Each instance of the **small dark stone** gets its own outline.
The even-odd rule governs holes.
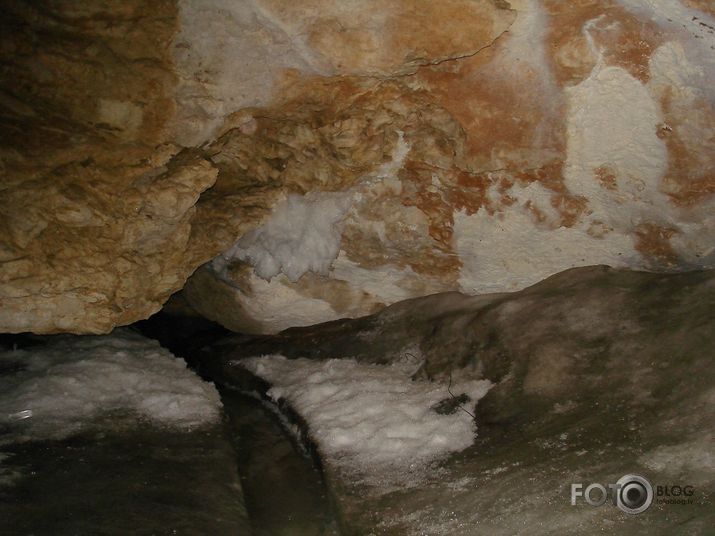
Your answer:
[[[431,407],[437,413],[443,415],[452,415],[456,410],[470,401],[470,398],[467,394],[463,393],[458,396],[454,396],[444,399]]]

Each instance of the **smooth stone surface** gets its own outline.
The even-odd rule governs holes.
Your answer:
[[[60,441],[46,441],[3,446],[2,471],[17,475],[12,483],[0,486],[0,516],[3,520],[0,533],[48,535],[65,534],[252,534],[249,519],[245,509],[234,451],[221,425],[208,430],[184,433],[148,427],[109,429],[102,433],[76,436]]]

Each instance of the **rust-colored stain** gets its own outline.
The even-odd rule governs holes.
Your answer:
[[[493,20],[496,16],[502,18],[501,25],[507,26],[506,22],[515,18],[516,13],[498,9],[492,3],[460,0],[441,0],[437,2],[425,2],[421,0],[399,0],[396,4],[396,11],[399,15],[392,18],[385,29],[390,41],[388,48],[394,50],[408,50],[417,56],[414,60],[451,57],[461,50],[463,55],[474,53],[478,49],[488,45],[498,33]]]
[[[412,161],[408,161],[398,175],[403,183],[403,194],[402,203],[406,206],[415,206],[423,212],[429,221],[429,236],[444,247],[449,247],[453,232],[453,209],[446,199],[441,191],[431,186],[432,182],[431,177],[437,170],[423,163]],[[444,176],[444,171],[439,174]]]
[[[533,169],[522,169],[514,174],[518,180],[525,183],[538,182],[547,188],[557,193],[566,195],[570,193],[564,182],[563,175],[563,161],[559,159],[551,161],[544,165]]]
[[[406,238],[412,232],[388,222],[385,230],[401,250],[387,251],[377,235],[349,227],[344,231],[347,257],[367,268],[390,264],[441,278],[453,274],[456,278],[462,264],[454,250],[454,212],[498,214],[511,207],[529,213],[536,224],[572,228],[590,214],[588,198],[569,192],[563,177],[566,144],[564,95],[559,89],[545,98],[554,106],[544,106],[538,82],[547,74],[531,71],[527,63],[521,71],[505,73],[501,58],[509,44],[508,33],[475,56],[419,68],[415,75],[386,79],[351,77],[305,77],[297,73],[286,73],[276,107],[261,111],[258,131],[253,138],[262,140],[262,156],[247,167],[264,175],[265,184],[282,183],[298,191],[343,190],[380,163],[389,160],[395,130],[401,130],[411,150],[398,176],[402,186],[401,193],[382,192],[376,202],[382,207],[416,207],[426,218],[426,236]],[[648,63],[653,51],[663,41],[657,25],[639,20],[612,1],[577,0],[574,4],[547,0],[543,2],[549,18],[547,50],[559,86],[580,83],[591,71],[596,61],[583,36],[583,26],[593,20],[589,33],[603,54],[606,64],[622,67],[643,83],[649,80]],[[669,193],[675,201],[683,203],[715,188],[708,179],[684,180],[680,170],[687,168],[687,155],[672,157],[685,147],[672,128],[662,126],[658,134],[668,143],[674,180],[680,185]],[[536,182],[551,192],[551,211],[529,200],[518,207],[510,189],[516,185],[525,186]],[[643,226],[638,239],[643,251],[665,258],[669,229],[657,231]],[[594,179],[605,191],[618,191],[617,172],[605,164],[592,170]],[[596,221],[588,230],[592,237],[602,237],[612,229]],[[360,217],[381,222],[378,212],[363,208]],[[438,47],[452,46],[446,41]]]
[[[563,181],[561,160],[556,160],[542,167],[514,172],[506,170],[497,172],[471,173],[459,169],[437,170],[416,162],[408,162],[400,176],[404,185],[402,201],[405,205],[418,207],[428,217],[430,236],[443,247],[450,247],[454,223],[453,215],[455,211],[463,211],[468,215],[473,215],[481,209],[492,215],[503,211],[516,203],[517,199],[508,193],[517,181],[524,185],[537,181],[552,192],[551,205],[560,218],[551,224],[557,227],[573,227],[588,211],[588,201],[585,197],[570,194]],[[532,202],[527,201],[522,208],[532,215],[536,223],[542,224],[547,221],[547,215]],[[434,173],[439,173],[440,185],[437,189],[432,185],[431,178]]]
[[[611,191],[618,191],[617,177],[615,171],[609,165],[601,165],[593,170],[595,179],[603,189]]]
[[[489,214],[494,214],[494,207],[492,207],[487,196],[487,190],[495,180],[487,173],[475,174],[461,171],[456,174],[455,179],[454,187],[447,192],[447,198],[451,206],[456,210],[462,210],[469,215],[475,214],[480,208],[484,208]]]
[[[524,161],[530,158],[523,153],[533,153],[534,149],[563,150],[563,126],[559,117],[551,117],[535,96],[533,84],[528,78],[537,74],[525,75],[521,81],[498,76],[493,72],[499,68],[489,65],[499,50],[498,44],[474,57],[461,60],[458,66],[423,68],[416,75],[418,80],[427,87],[430,94],[437,104],[450,112],[463,128],[467,137],[465,158],[472,170],[491,169],[496,157]],[[537,142],[537,129],[548,134]],[[552,95],[557,101],[561,95]]]
[[[647,82],[650,76],[649,69],[649,61],[653,52],[663,41],[662,32],[655,23],[637,17],[610,0],[574,0],[566,3],[561,0],[544,0],[543,4],[549,13],[550,19],[547,43],[550,51],[556,78],[562,85],[571,85],[579,83],[589,75],[597,59],[590,47],[583,33],[584,26],[592,20],[589,32],[597,48],[602,52],[606,65],[621,67],[642,82]]]
[[[560,226],[568,228],[572,227],[581,220],[582,215],[587,214],[588,199],[582,196],[568,194],[557,194],[552,199],[552,206],[557,210],[561,217]]]
[[[685,5],[691,8],[699,10],[710,15],[715,18],[715,3],[711,0],[681,0]]]
[[[563,177],[563,161],[555,160],[541,167],[516,173],[516,178],[525,183],[538,182],[555,193],[551,196],[551,205],[559,215],[559,219],[556,225],[558,227],[572,227],[581,220],[582,216],[588,212],[588,199],[582,196],[571,193],[566,186]]]
[[[677,230],[669,227],[665,227],[651,223],[644,223],[638,225],[635,230],[635,249],[641,253],[645,258],[653,260],[665,266],[675,266],[678,258],[670,243],[670,238],[677,233]]]
[[[698,145],[693,146],[692,140],[689,145],[684,142],[679,133],[681,120],[673,102],[672,88],[667,88],[661,99],[661,107],[666,119],[666,123],[658,126],[657,134],[666,144],[669,156],[668,169],[662,183],[662,188],[676,205],[683,207],[692,206],[715,194],[715,133],[708,138],[698,140]],[[700,117],[704,124],[715,125],[715,110],[711,103],[701,100],[694,102],[694,107],[698,109]]]
[[[426,2],[422,0],[384,0],[378,3],[367,0],[347,2],[336,2],[332,0],[313,0],[301,3],[290,0],[264,0],[263,4],[293,32],[299,33],[322,66],[339,75],[368,75],[393,76],[414,72],[418,65],[447,60],[472,54],[489,44],[510,26],[517,13],[506,6],[486,0],[441,0],[437,2]]]
[[[530,199],[523,205],[527,209],[534,219],[537,224],[543,224],[547,222],[547,217],[545,213],[540,209],[536,206],[534,204]]]
[[[599,220],[593,220],[589,226],[586,232],[592,237],[598,239],[602,239],[609,233],[614,229],[603,222]]]

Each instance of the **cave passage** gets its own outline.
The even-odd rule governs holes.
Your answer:
[[[715,464],[715,0],[124,0],[4,0],[0,5],[0,535],[153,534],[383,536],[542,536],[581,534],[714,535]],[[589,500],[588,490],[602,490],[602,505]]]
[[[300,425],[290,422],[292,415],[282,414],[280,409],[265,397],[265,386],[246,374],[237,381],[217,384],[227,421],[226,429],[235,450],[245,504],[254,534],[258,536],[289,536],[335,535],[339,533],[329,502],[328,495],[318,460],[305,440],[306,434],[298,435],[288,429]],[[215,376],[201,359],[203,345],[214,344],[234,334],[217,324],[200,317],[182,317],[161,313],[136,324],[136,328],[146,336],[156,339],[176,356],[183,358],[201,374],[212,380]]]
[[[258,536],[288,536],[337,535],[338,531],[333,518],[322,475],[312,462],[312,458],[291,439],[275,414],[257,399],[227,388],[220,388],[221,398],[230,423],[229,432],[237,453],[237,459],[246,506],[254,533]]]

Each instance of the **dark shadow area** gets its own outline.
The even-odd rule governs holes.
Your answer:
[[[268,384],[241,368],[228,366],[224,359],[211,359],[210,346],[232,337],[242,337],[203,317],[182,317],[161,312],[131,326],[145,336],[155,339],[175,355],[184,359],[199,375],[217,384],[227,418],[227,434],[234,447],[246,505],[254,534],[264,536],[313,536],[338,534],[328,499],[319,458],[315,449],[307,437],[307,427],[289,407],[278,407],[267,402]],[[295,433],[287,431],[288,423],[294,429]]]
[[[82,434],[58,441],[36,441],[2,446],[4,478],[12,478],[12,484],[0,487],[0,535],[11,535],[173,534],[247,534],[247,522],[236,477],[237,470],[235,456],[220,427],[188,433],[149,426],[129,426],[125,429],[108,429],[100,433]]]

